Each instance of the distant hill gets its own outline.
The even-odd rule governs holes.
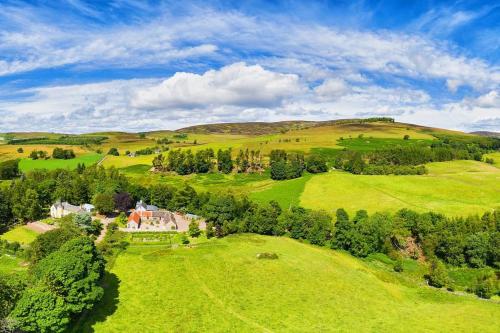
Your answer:
[[[476,132],[471,132],[471,134],[477,135],[481,136],[490,137],[500,138],[500,133],[496,132],[484,131],[474,131]]]
[[[292,130],[302,129],[337,124],[355,124],[375,122],[395,122],[392,118],[381,117],[379,118],[353,119],[347,119],[320,121],[290,121],[268,122],[255,122],[233,123],[223,123],[198,125],[187,127],[176,130],[176,132],[200,134],[213,134],[217,133],[222,134],[259,135],[268,134],[283,133]]]

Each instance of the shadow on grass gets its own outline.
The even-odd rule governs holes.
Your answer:
[[[90,333],[95,331],[94,326],[96,323],[103,322],[116,311],[119,301],[118,297],[119,295],[119,289],[120,279],[114,274],[106,271],[104,276],[102,285],[104,289],[104,295],[101,301],[96,304],[90,311],[86,312],[75,322],[71,326],[66,332]]]

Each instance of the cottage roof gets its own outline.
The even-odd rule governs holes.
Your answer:
[[[148,211],[158,211],[158,207],[153,205],[148,205],[141,200],[136,204],[136,210],[140,209],[141,208]]]
[[[128,219],[128,222],[133,222],[137,224],[138,226],[140,223],[140,219],[141,219],[139,214],[135,212],[131,213]]]
[[[76,206],[71,204],[67,202],[61,202],[59,201],[53,204],[56,209],[61,208],[66,211],[72,212],[76,213],[81,211],[82,210],[80,206]]]

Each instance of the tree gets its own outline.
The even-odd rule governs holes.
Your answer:
[[[38,262],[33,268],[31,276],[34,284],[24,291],[22,296],[11,314],[11,318],[15,323],[16,327],[27,332],[64,332],[71,318],[79,314],[83,311],[91,309],[95,303],[103,297],[103,288],[98,284],[104,273],[104,262],[91,239],[85,236],[70,240],[64,244],[57,250]]]
[[[13,221],[12,220],[12,213],[10,207],[10,201],[6,191],[0,189],[0,233],[2,233],[7,230],[10,225]]]
[[[33,272],[33,277],[53,293],[63,297],[67,310],[71,313],[80,313],[81,311],[91,309],[94,304],[103,296],[103,289],[98,284],[104,273],[104,261],[100,254],[97,250],[93,241],[87,237],[83,236],[71,240],[62,245],[60,249],[46,257],[35,266]]]
[[[0,163],[0,180],[7,180],[12,179],[18,177],[20,173],[19,168],[19,161],[20,160],[16,159],[15,160],[11,160],[5,161]]]
[[[215,227],[213,222],[208,222],[206,226],[206,235],[207,239],[213,238],[215,236],[215,232],[214,231]]]
[[[10,275],[0,275],[0,332],[4,332],[1,330],[3,329],[2,322],[8,315],[15,306],[17,302],[21,296],[25,286],[24,281],[18,276],[14,274]]]
[[[118,156],[120,155],[118,149],[114,147],[110,148],[110,149],[107,154],[109,155]]]
[[[430,263],[430,270],[428,275],[428,279],[429,285],[433,286],[437,288],[441,288],[447,285],[449,281],[448,274],[445,265],[440,261],[436,259],[432,259]]]
[[[279,160],[271,164],[271,179],[276,180],[282,180],[287,179],[287,174],[286,161],[284,160]]]
[[[22,147],[19,147],[17,150],[18,153],[23,153],[24,151]]]
[[[35,264],[50,254],[56,251],[65,243],[74,238],[81,236],[82,232],[72,221],[66,222],[61,221],[60,228],[54,229],[39,235],[36,238],[31,244],[28,253],[28,257],[32,264]]]
[[[353,232],[354,226],[352,222],[349,219],[347,212],[344,209],[340,208],[336,212],[336,220],[333,240],[332,241],[332,248],[339,249],[349,250],[351,245],[351,237]]]
[[[469,235],[466,239],[465,246],[465,252],[466,260],[470,266],[478,268],[483,267],[486,265],[488,259],[490,242],[490,235],[486,232],[481,232]]]
[[[156,184],[150,187],[150,200],[152,204],[162,208],[169,208],[173,197],[175,192],[175,188],[169,185],[163,184]]]
[[[33,160],[37,160],[39,157],[38,151],[34,150],[30,153],[29,157]]]
[[[116,193],[113,197],[115,208],[116,209],[123,212],[128,210],[129,209],[133,206],[133,202],[132,198],[129,193],[125,192],[121,192],[120,193]]]
[[[12,207],[12,211],[15,217],[22,221],[32,221],[38,219],[41,215],[42,209],[38,194],[36,190],[30,188],[25,191],[23,196],[18,200],[14,202]]]
[[[477,296],[482,298],[489,299],[500,291],[500,287],[499,280],[493,272],[489,271],[481,274],[477,277],[472,289]]]
[[[411,137],[407,134],[405,135],[404,135],[403,139],[405,140],[409,140],[410,138]]]
[[[64,299],[57,295],[42,287],[30,288],[26,289],[10,315],[10,317],[16,327],[24,332],[39,332],[43,333],[56,332],[63,332],[70,321],[69,312],[64,303]]]
[[[201,233],[198,222],[194,220],[192,220],[189,225],[189,231],[188,229],[189,236],[194,237],[199,237]]]
[[[230,149],[226,150],[220,150],[220,148],[217,154],[217,162],[218,170],[223,173],[227,174],[231,172],[233,168],[233,162],[231,156],[231,151]]]
[[[309,155],[306,161],[306,168],[308,172],[313,173],[320,173],[328,171],[327,167],[326,162],[321,156],[312,154],[314,155]]]
[[[115,205],[113,195],[106,193],[97,193],[93,198],[92,202],[98,212],[102,214],[108,214],[113,212],[115,207]]]
[[[79,213],[74,215],[73,217],[73,221],[75,224],[77,226],[86,232],[91,228],[92,222],[92,218],[90,214],[86,212],[82,212],[84,213]]]
[[[68,150],[58,147],[57,147],[53,149],[52,157],[55,159],[70,159],[75,158],[75,155],[73,150],[71,149],[66,149]]]
[[[120,212],[120,214],[116,217],[115,222],[121,227],[125,227],[128,221],[128,219],[125,213],[124,212]]]

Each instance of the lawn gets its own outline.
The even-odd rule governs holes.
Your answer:
[[[98,162],[102,158],[103,154],[92,153],[88,153],[77,157],[73,159],[52,159],[44,160],[42,159],[34,160],[27,158],[22,158],[19,164],[19,168],[24,172],[30,171],[36,169],[46,169],[51,170],[59,168],[68,169],[75,169],[77,165],[82,163],[88,166]]]
[[[313,174],[305,173],[303,177],[289,180],[279,181],[274,181],[266,188],[264,190],[250,193],[249,197],[255,201],[262,203],[267,203],[272,200],[277,201],[282,208],[286,209],[292,206],[296,206],[300,204],[300,197],[304,189],[306,184],[311,178]]]
[[[131,248],[119,256],[114,266],[105,278],[106,292],[104,300],[83,320],[74,328],[74,332],[336,332],[424,332],[428,331],[453,332],[497,332],[500,324],[500,307],[492,301],[482,301],[472,295],[458,296],[422,285],[402,284],[397,273],[381,269],[345,254],[300,243],[291,239],[253,235],[235,235],[210,241],[191,248],[168,249],[164,247],[148,246]],[[258,260],[255,255],[262,252],[275,252],[280,257],[276,260]]]
[[[19,226],[12,229],[5,233],[0,235],[0,238],[12,242],[16,241],[20,243],[25,245],[29,244],[37,237],[38,233],[30,229],[25,226]]]
[[[342,207],[351,213],[359,209],[365,209],[370,212],[381,211],[394,211],[404,207],[420,211],[426,211],[430,210],[453,216],[471,214],[480,214],[487,210],[500,207],[500,169],[484,163],[473,161],[452,161],[427,164],[429,174],[421,176],[397,176],[393,175],[373,176],[355,175],[344,172],[336,171],[314,176],[307,182],[300,198],[300,202],[304,207],[327,210],[331,212]]]

